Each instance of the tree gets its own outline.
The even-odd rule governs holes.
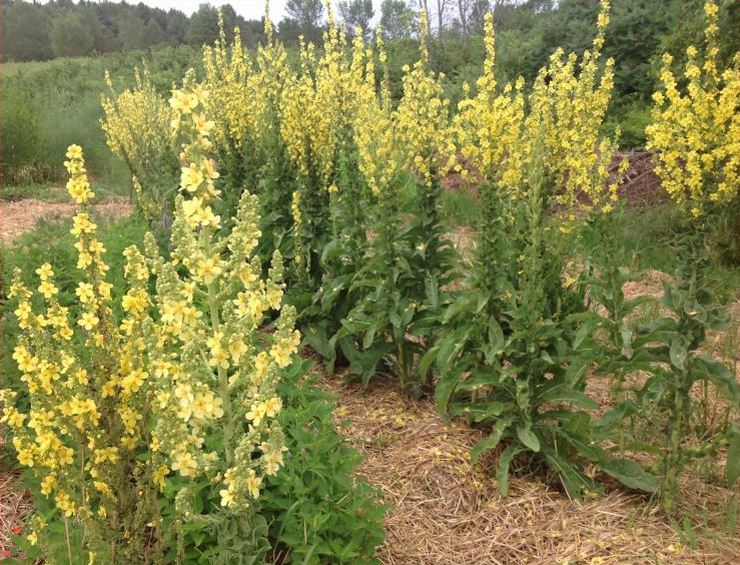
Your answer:
[[[322,0],[288,0],[286,7],[287,18],[295,21],[304,37],[309,40],[316,40],[320,38],[319,28],[321,24],[323,13],[323,4]]]
[[[150,18],[143,31],[141,48],[150,48],[164,42],[164,32],[156,19]]]
[[[166,28],[165,30],[167,41],[174,44],[184,43],[188,24],[188,19],[186,15],[177,10],[172,9],[167,13]]]
[[[127,11],[122,13],[117,22],[118,32],[118,48],[122,50],[133,50],[142,48],[144,27],[143,22],[138,18],[134,12]]]
[[[52,50],[55,57],[70,57],[83,56],[91,54],[95,47],[95,42],[94,38],[86,24],[85,19],[81,13],[71,12],[63,16],[53,20],[50,35]]]
[[[2,60],[12,60],[21,61],[50,59],[53,55],[50,42],[48,20],[42,6],[23,2],[2,6]]]
[[[201,4],[197,12],[193,14],[188,24],[185,39],[188,44],[199,46],[206,44],[212,44],[218,37],[219,32],[218,21],[218,10],[208,4]]]
[[[484,20],[485,14],[491,11],[490,0],[472,0],[469,7],[468,26],[470,33],[483,34],[484,28]]]
[[[438,37],[442,38],[442,35],[445,23],[445,19],[448,9],[452,5],[448,3],[448,0],[436,0],[436,9],[438,32]],[[431,18],[431,14],[427,15]]]
[[[404,0],[384,0],[381,6],[381,16],[380,25],[386,38],[390,39],[407,38],[412,36],[417,31],[417,16],[413,9],[408,6]]]
[[[363,34],[367,34],[372,19],[374,15],[372,0],[341,0],[338,5],[339,12],[349,31],[353,32],[358,27],[362,29]]]

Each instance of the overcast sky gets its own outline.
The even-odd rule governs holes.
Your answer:
[[[225,0],[213,0],[207,3],[217,6],[224,4],[229,3],[234,7],[237,12],[247,19],[260,19],[264,14],[264,0],[232,0],[229,2]],[[206,3],[205,0],[142,0],[144,4],[152,7],[161,8],[167,10],[174,8],[184,12],[189,16],[196,11],[201,3]],[[285,15],[285,6],[288,0],[270,0],[271,19],[274,21],[280,21]],[[375,9],[375,19],[379,19],[380,7],[382,0],[373,0],[373,4]],[[137,4],[138,0],[126,0],[130,4]],[[336,0],[332,0],[332,4],[336,7]]]

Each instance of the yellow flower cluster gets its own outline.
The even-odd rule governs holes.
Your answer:
[[[168,188],[168,173],[174,169],[176,163],[172,136],[169,133],[169,116],[166,100],[157,93],[151,82],[148,70],[144,68],[143,75],[136,69],[134,87],[118,93],[114,89],[110,77],[106,72],[106,79],[110,92],[108,96],[102,96],[103,118],[101,124],[108,146],[114,154],[124,162],[132,175],[138,205],[149,219],[154,219],[159,214]]]
[[[71,177],[69,190],[79,207],[72,226],[84,278],[75,289],[80,315],[73,326],[68,309],[59,304],[52,265],[46,264],[37,269],[38,291],[47,306],[42,313],[34,313],[31,293],[17,271],[10,292],[22,334],[13,354],[29,392],[30,412],[18,410],[15,391],[1,391],[2,421],[12,426],[19,463],[33,469],[43,494],[53,498],[62,517],[82,520],[90,543],[138,555],[148,535],[128,529],[143,515],[157,523],[157,491],[164,488],[170,470],[186,477],[205,477],[220,490],[225,515],[247,512],[266,475],[277,473],[286,450],[277,418],[283,404],[275,389],[283,370],[291,363],[301,339],[294,327],[296,315],[293,307],[283,307],[283,265],[279,253],[274,256],[267,278],[263,278],[261,264],[254,252],[260,238],[258,200],[245,191],[229,234],[222,236],[219,218],[211,212],[211,203],[218,197],[216,164],[210,159],[212,125],[206,114],[207,91],[186,81],[185,89],[172,91],[170,120],[181,143],[182,193],[176,200],[171,259],[164,260],[151,233],[145,238],[146,258],[135,246],[124,250],[127,288],[121,301],[122,319],[114,319],[103,246],[96,236],[97,227],[86,209],[92,193],[86,178],[82,150],[75,144],[68,149],[66,165]],[[260,330],[273,311],[279,314],[269,337]],[[157,275],[156,295],[149,294],[150,273]],[[183,508],[192,490],[185,488],[177,498]]]
[[[316,59],[314,45],[301,43],[301,57],[302,71],[300,75],[292,75],[283,91],[281,110],[281,135],[294,166],[302,176],[316,179],[327,191],[333,184],[338,150],[344,133],[351,127],[352,91],[354,87],[350,62],[343,56],[347,41],[346,34],[335,25],[331,6],[327,2],[328,26],[324,34],[323,54],[320,59]]]
[[[209,94],[204,88],[199,85],[187,90],[173,90],[169,103],[170,109],[170,123],[173,133],[185,132],[189,140],[182,145],[179,155],[180,167],[180,188],[182,192],[194,196],[186,210],[189,228],[193,229],[199,226],[220,227],[220,219],[214,215],[207,203],[220,195],[213,181],[219,177],[214,160],[207,158],[213,148],[210,135],[215,126],[214,122],[206,117],[206,109],[204,103]],[[190,84],[193,80],[192,74],[188,74],[185,79],[185,84]]]
[[[362,34],[356,34],[353,65],[356,74],[360,69],[360,74],[356,79],[357,110],[353,126],[355,140],[358,151],[358,165],[373,195],[382,201],[391,196],[386,193],[401,170],[403,156],[399,146],[398,135],[391,106],[390,93],[385,79],[382,86],[380,97],[376,95],[374,56],[371,50],[365,50]],[[382,36],[378,28],[376,42],[381,63],[385,64],[386,58]],[[361,71],[364,65],[364,75]]]
[[[258,168],[274,157],[273,152],[280,137],[278,115],[284,87],[290,75],[287,63],[287,54],[282,45],[274,40],[273,27],[266,8],[265,25],[266,44],[259,46],[254,60],[243,50],[239,27],[234,29],[234,37],[231,45],[227,44],[222,15],[219,16],[220,32],[219,38],[213,47],[205,46],[203,52],[203,63],[205,74],[203,85],[209,92],[207,108],[215,123],[214,140],[220,149],[232,158],[246,160],[247,164]]]
[[[684,93],[671,69],[673,58],[668,54],[663,55],[663,68],[660,76],[664,89],[654,94],[653,122],[647,129],[648,149],[655,152],[654,163],[664,188],[676,204],[686,213],[695,218],[701,217],[710,207],[736,199],[740,189],[740,56],[736,56],[734,66],[721,72],[717,67],[718,48],[716,38],[718,31],[718,5],[712,1],[705,3],[707,22],[705,31],[706,47],[700,57],[698,48],[692,46],[687,49],[687,60],[683,75],[686,85]]]
[[[580,62],[574,53],[566,57],[561,49],[551,56],[549,64],[539,72],[529,96],[523,95],[523,79],[506,85],[499,94],[494,72],[495,42],[492,15],[487,15],[485,22],[485,44],[487,53],[483,74],[477,83],[477,95],[461,102],[455,126],[462,154],[471,161],[475,170],[495,188],[502,189],[512,198],[518,198],[526,187],[527,171],[531,168],[537,145],[542,145],[547,175],[553,182],[548,195],[565,215],[563,229],[569,230],[580,212],[594,209],[609,213],[617,199],[617,185],[620,174],[613,175],[610,166],[617,149],[616,143],[599,135],[613,88],[613,61],[607,60],[601,73],[601,52],[606,28],[609,22],[609,1],[601,0],[601,10],[597,22],[598,32],[591,50],[585,52]],[[624,173],[624,163],[619,172]]]
[[[35,270],[39,280],[38,293],[43,297],[44,311],[35,315],[31,303],[33,294],[22,281],[20,270],[16,271],[9,295],[19,302],[15,311],[22,332],[13,354],[29,393],[30,409],[26,414],[15,407],[16,393],[9,390],[2,391],[3,421],[14,429],[13,442],[20,464],[31,468],[40,485],[40,493],[53,499],[62,517],[81,520],[92,537],[107,531],[114,543],[127,547],[135,555],[137,541],[125,542],[118,520],[128,512],[151,512],[151,498],[137,496],[138,492],[151,492],[148,476],[154,462],[148,456],[144,417],[149,412],[146,342],[147,328],[140,323],[141,314],[148,306],[146,287],[148,272],[142,261],[129,255],[126,275],[131,287],[124,300],[125,315],[119,327],[113,319],[111,303],[111,284],[106,281],[107,267],[103,259],[104,248],[95,235],[97,229],[86,209],[92,194],[86,177],[83,154],[79,146],[73,145],[68,148],[66,165],[70,174],[69,191],[80,207],[73,223],[79,267],[85,275],[76,290],[80,313],[75,329],[68,308],[60,305],[52,266],[47,263]],[[31,541],[36,542],[40,532],[35,530]],[[91,544],[101,541],[90,538]]]
[[[475,171],[495,186],[511,194],[515,194],[521,184],[526,157],[521,150],[524,139],[525,98],[522,92],[524,81],[520,78],[514,86],[507,84],[501,94],[496,93],[497,84],[494,71],[495,53],[495,43],[493,19],[492,14],[486,14],[484,22],[486,56],[483,73],[477,82],[477,93],[475,97],[463,100],[459,105],[459,112],[455,119],[455,130],[462,155],[471,162]],[[463,176],[468,176],[468,169],[462,169]]]
[[[404,66],[403,89],[403,96],[396,110],[394,118],[398,135],[398,143],[403,152],[403,163],[406,168],[414,172],[427,187],[431,187],[435,178],[440,179],[456,164],[456,149],[454,139],[454,130],[450,127],[449,101],[443,97],[442,79],[443,75],[436,76],[428,70],[427,23],[427,12],[422,9],[420,26],[421,32],[420,58],[411,68]]]
[[[281,255],[275,254],[267,279],[263,280],[261,263],[254,253],[260,237],[257,198],[244,191],[229,236],[221,237],[218,218],[212,215],[210,204],[218,194],[212,183],[218,174],[208,152],[212,146],[208,136],[211,129],[202,127],[208,106],[206,90],[187,82],[182,90],[172,91],[172,121],[182,142],[181,161],[194,171],[210,171],[196,184],[184,181],[176,205],[172,236],[172,261],[159,259],[152,236],[146,242],[150,263],[157,276],[156,308],[162,313],[161,323],[154,329],[148,352],[155,383],[155,404],[159,415],[153,433],[152,450],[166,455],[172,470],[186,477],[206,476],[222,482],[221,494],[223,506],[230,512],[244,512],[258,495],[263,475],[276,473],[283,451],[282,433],[276,421],[282,403],[275,392],[281,369],[289,365],[301,339],[294,327],[295,309],[281,306],[283,292]],[[271,347],[264,351],[258,332],[270,310],[280,311]],[[209,437],[221,437],[222,450],[214,451]],[[186,277],[178,265],[186,267]]]

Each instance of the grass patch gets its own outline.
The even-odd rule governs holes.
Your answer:
[[[444,191],[440,199],[441,213],[443,220],[448,227],[455,227],[465,225],[475,226],[478,222],[480,215],[480,206],[478,200],[466,193],[454,191]]]
[[[3,186],[0,192],[0,202],[12,202],[25,199],[33,199],[53,203],[72,202],[66,190],[64,182],[31,182],[15,185]],[[114,182],[100,182],[96,179],[92,179],[97,204],[114,198],[129,197],[130,189],[126,183]]]
[[[677,267],[675,248],[681,228],[678,213],[673,205],[670,202],[643,208],[633,208],[624,210],[618,236],[622,243],[626,260],[637,269],[652,269],[667,273],[672,275]],[[710,286],[717,299],[722,302],[735,301],[740,293],[740,270],[736,265],[728,264],[715,254],[706,274]],[[586,250],[595,244],[594,235],[587,231],[583,234]]]

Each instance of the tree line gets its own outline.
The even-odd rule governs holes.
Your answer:
[[[592,42],[593,26],[599,7],[599,0],[384,0],[377,10],[371,0],[332,0],[335,17],[343,21],[350,33],[359,28],[369,36],[374,26],[379,23],[387,40],[398,40],[396,50],[415,50],[403,41],[418,37],[419,11],[427,10],[432,62],[434,68],[462,81],[477,74],[483,53],[480,37],[485,13],[493,12],[499,48],[496,64],[502,75],[511,80],[521,75],[530,81],[547,61],[555,46],[562,46],[567,51],[582,52]],[[219,8],[204,3],[190,16],[177,9],[163,10],[138,3],[80,0],[52,0],[44,4],[22,0],[2,0],[2,61],[26,61],[156,48],[167,45],[190,45],[196,47],[212,43],[218,36]],[[615,73],[617,100],[626,96],[646,100],[655,83],[657,54],[672,51],[679,63],[687,45],[702,41],[703,0],[615,0],[613,4],[612,24],[606,38],[605,55],[618,61]],[[300,36],[318,43],[328,21],[324,0],[289,0],[286,5],[286,16],[277,25],[278,36],[287,46],[296,45]],[[720,5],[720,23],[724,31],[720,40],[721,57],[729,61],[740,48],[740,1],[726,0]],[[238,26],[245,47],[254,48],[264,40],[264,20],[244,19],[229,3],[220,8],[228,36]]]

